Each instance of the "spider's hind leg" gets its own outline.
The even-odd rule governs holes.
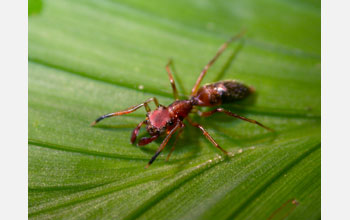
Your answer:
[[[212,115],[213,114],[217,112],[221,112],[229,116],[233,117],[249,122],[257,125],[267,130],[274,132],[274,130],[266,126],[255,120],[247,118],[244,117],[226,110],[222,108],[216,108],[216,109],[206,112],[198,112],[199,116],[203,117],[207,117]]]

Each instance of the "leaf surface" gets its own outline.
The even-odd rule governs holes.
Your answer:
[[[320,219],[320,143],[320,108],[320,1],[279,1],[275,0],[253,1],[92,1],[60,1],[46,0],[40,3],[40,11],[36,10],[29,18],[29,183],[29,218],[34,219],[208,219]],[[164,161],[171,147],[167,147],[149,169],[143,169],[160,144],[161,139],[144,147],[139,147],[130,144],[130,134],[134,127],[146,117],[143,109],[129,115],[104,120],[95,127],[89,127],[90,123],[100,115],[120,110],[142,102],[151,97],[157,97],[161,104],[168,105],[173,101],[171,87],[164,67],[170,57],[174,60],[175,79],[181,96],[187,97],[202,68],[213,56],[221,44],[244,28],[248,31],[243,39],[233,43],[208,72],[204,83],[227,79],[235,79],[255,87],[257,94],[247,101],[223,107],[247,117],[255,119],[277,131],[272,133],[254,125],[218,114],[207,118],[191,117],[203,125],[220,145],[232,154],[227,159],[194,127],[186,126],[185,131],[179,140],[169,162]],[[147,135],[144,128],[140,135]]]

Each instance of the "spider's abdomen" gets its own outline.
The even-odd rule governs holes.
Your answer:
[[[253,89],[241,83],[232,80],[230,81],[225,81],[219,82],[214,84],[214,86],[222,86],[225,88],[225,92],[224,90],[221,95],[222,101],[224,103],[230,103],[236,101],[241,100],[245,98],[253,92]]]
[[[213,106],[220,105],[226,103],[232,103],[236,101],[241,100],[245,98],[253,92],[254,92],[254,89],[236,81],[232,80],[226,80],[210,84],[207,84],[200,88],[195,96],[192,98],[194,105],[205,106]]]

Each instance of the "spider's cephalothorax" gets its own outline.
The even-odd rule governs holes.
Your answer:
[[[161,106],[156,109],[152,111],[147,113],[146,122],[147,129],[148,133],[152,136],[157,135],[159,135],[163,133],[168,129],[170,128],[170,125],[174,124],[174,118],[171,118],[170,112],[169,111],[167,107]]]
[[[166,136],[156,152],[149,162],[146,167],[150,165],[162,151],[174,133],[178,131],[174,145],[168,155],[167,160],[168,160],[174,148],[176,141],[183,129],[185,125],[182,120],[186,119],[192,126],[199,128],[210,142],[216,147],[226,154],[228,153],[219,146],[204,128],[199,124],[191,121],[187,116],[191,113],[195,106],[207,106],[212,107],[227,103],[232,103],[245,98],[255,91],[254,89],[234,80],[227,80],[209,84],[199,87],[202,80],[209,68],[226,48],[230,42],[241,37],[242,33],[240,33],[223,44],[217,53],[202,71],[193,88],[189,99],[185,100],[179,100],[178,95],[173,77],[169,67],[171,63],[171,59],[166,67],[172,88],[175,100],[173,103],[168,106],[160,105],[155,97],[151,98],[140,104],[129,108],[123,111],[107,114],[100,117],[91,124],[94,125],[101,120],[108,117],[117,116],[131,113],[144,106],[147,112],[145,121],[140,122],[136,128],[132,132],[131,139],[131,143],[134,143],[142,125],[146,125],[147,130],[150,136],[141,138],[138,142],[139,146],[145,145],[155,140],[164,133]],[[266,129],[273,130],[254,120],[250,119],[244,117],[220,108],[216,108],[207,112],[196,111],[200,116],[205,117],[209,116],[217,112],[221,112],[233,117],[235,117],[258,125]],[[152,101],[156,104],[156,109],[152,111],[148,105]]]

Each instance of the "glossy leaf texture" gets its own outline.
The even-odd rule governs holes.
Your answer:
[[[320,114],[321,110],[320,47],[320,1],[265,0],[261,1],[220,1],[198,0],[163,1],[61,0],[42,0],[35,3],[29,17],[29,169],[29,219],[294,219],[320,219],[321,155]],[[236,79],[254,87],[257,93],[244,102],[223,106],[229,110],[256,120],[276,130],[274,134],[254,125],[218,113],[208,118],[190,117],[204,126],[218,143],[230,153],[230,157],[225,157],[202,135],[201,131],[188,125],[179,140],[169,162],[165,161],[172,142],[148,169],[143,169],[160,144],[162,139],[143,147],[130,144],[130,134],[134,127],[145,118],[145,110],[141,109],[132,114],[104,120],[95,127],[89,127],[90,123],[102,114],[123,110],[130,106],[141,103],[151,97],[157,97],[161,104],[168,105],[173,101],[171,87],[164,67],[169,58],[173,58],[176,83],[182,97],[187,97],[202,68],[214,55],[221,44],[245,28],[246,34],[242,39],[233,43],[208,72],[204,83],[227,79]],[[147,136],[144,128],[139,136]]]

